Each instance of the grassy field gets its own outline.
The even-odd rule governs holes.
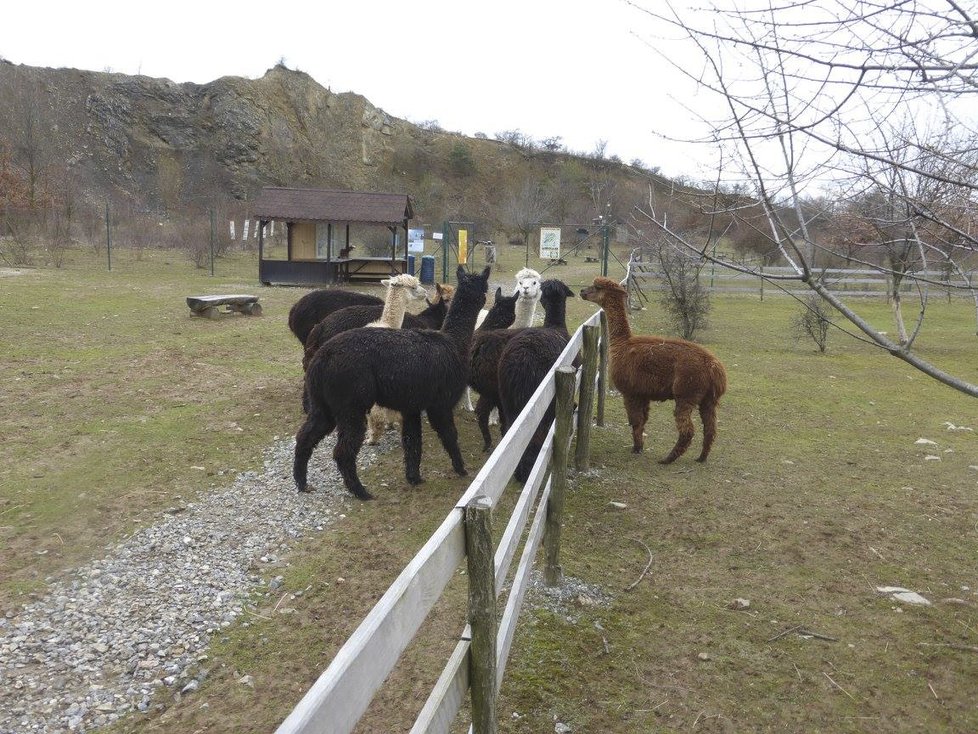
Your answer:
[[[974,401],[923,376],[886,354],[835,333],[824,356],[789,332],[796,306],[785,298],[716,298],[709,327],[698,336],[727,366],[730,388],[721,406],[719,435],[707,466],[693,463],[699,444],[673,466],[656,464],[676,439],[669,404],[652,406],[645,455],[632,455],[619,397],[609,397],[607,427],[594,430],[593,471],[573,479],[564,534],[564,573],[595,591],[557,605],[536,594],[524,610],[502,691],[501,732],[549,733],[560,720],[579,732],[720,731],[978,731],[978,573],[978,410]],[[111,273],[79,254],[63,270],[29,270],[0,280],[5,339],[0,393],[0,612],[9,612],[45,589],[45,579],[92,557],[181,497],[187,499],[257,465],[262,448],[299,426],[299,348],[286,327],[287,310],[304,290],[257,287],[254,255],[241,254],[219,261],[214,279],[172,254],[148,251],[139,260],[122,250]],[[270,614],[279,595],[257,600],[259,617],[230,629],[211,649],[211,676],[199,692],[115,728],[118,732],[272,731],[465,489],[436,442],[425,432],[426,485],[411,490],[402,480],[400,451],[392,451],[362,477],[379,500],[355,505],[333,530],[304,541],[285,569],[287,591],[306,590],[287,617]],[[363,721],[359,732],[403,731],[421,705],[461,628],[463,583],[454,584]],[[968,381],[978,382],[978,352],[972,310],[964,302],[931,304],[920,352]],[[194,293],[257,291],[264,306],[264,318],[191,319],[183,298]],[[479,433],[470,414],[458,414],[461,442],[471,473],[481,459]],[[886,585],[908,587],[932,601],[928,607],[902,605],[874,589]],[[577,289],[595,273],[574,260],[550,271]],[[634,314],[633,329],[649,333],[669,329],[657,308]],[[862,306],[874,326],[891,331],[889,311],[883,301]],[[573,327],[594,308],[576,299],[568,304]],[[522,266],[522,251],[508,254],[500,283]],[[751,601],[746,610],[728,608],[738,597]],[[236,682],[245,673],[254,677],[254,688]],[[630,592],[649,559],[651,569]],[[945,423],[977,429],[951,432]]]

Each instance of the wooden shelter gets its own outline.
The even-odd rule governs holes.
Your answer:
[[[259,280],[264,284],[298,284],[321,285],[356,280],[377,280],[407,271],[408,224],[414,215],[410,197],[405,194],[362,192],[338,190],[265,187],[252,207],[253,215],[258,221],[259,263]],[[266,259],[265,236],[267,226],[272,221],[285,222],[287,234],[286,259]],[[368,246],[377,251],[377,231],[382,227],[389,235],[389,251],[382,245],[383,254],[368,255]],[[361,249],[361,254],[354,256],[353,249]],[[351,238],[351,229],[357,234]]]

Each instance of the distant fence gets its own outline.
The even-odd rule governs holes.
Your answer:
[[[763,279],[765,275],[779,277],[797,275],[793,268],[785,266],[754,266],[754,272],[746,273],[719,265],[707,264],[699,273],[700,283],[715,293],[757,294],[761,299],[769,295],[803,295],[812,292],[800,281],[781,281],[776,284]],[[868,297],[886,297],[889,289],[889,279],[886,272],[870,268],[827,268],[814,270],[830,290],[847,296]],[[964,277],[954,272],[928,270],[909,273],[901,285],[901,293],[910,293],[916,288],[914,279],[928,280],[932,288],[944,289],[950,294],[973,296],[969,290],[972,284],[978,288],[978,271],[966,271]],[[666,290],[665,279],[658,262],[633,259],[628,264],[626,280],[634,303],[646,291],[656,292]]]
[[[469,690],[475,734],[495,730],[495,704],[533,563],[541,542],[546,550],[545,582],[552,585],[560,582],[559,549],[561,519],[571,439],[575,432],[574,393],[579,388],[577,399],[575,465],[580,471],[588,467],[590,430],[595,404],[598,425],[603,425],[607,372],[607,323],[601,310],[581,325],[527,404],[449,515],[412,559],[336,655],[328,667],[277,730],[277,734],[348,734],[356,725],[463,560],[467,560],[469,589],[469,622],[411,730],[412,734],[448,733]],[[504,491],[524,451],[550,405],[556,399],[556,417],[513,510],[497,548],[492,549],[490,513]],[[497,602],[530,515],[532,520],[501,616],[497,614]],[[580,353],[582,364],[578,371],[570,367]]]

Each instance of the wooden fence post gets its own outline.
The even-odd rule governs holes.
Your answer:
[[[590,441],[591,427],[593,418],[595,383],[599,358],[598,350],[599,328],[594,326],[584,326],[583,337],[583,361],[578,403],[577,440],[575,451],[575,470],[580,471],[586,471],[589,467]]]
[[[605,420],[605,402],[607,390],[609,355],[609,330],[607,316],[603,309],[600,312],[600,325],[601,332],[598,383],[596,421],[598,426],[603,427]]]
[[[474,734],[495,734],[497,730],[496,699],[497,662],[496,655],[497,621],[494,556],[491,525],[491,499],[478,495],[465,508],[465,533],[469,586],[469,623],[471,628],[470,669],[469,675],[473,726]]]
[[[559,561],[561,526],[565,491],[567,483],[567,465],[570,441],[573,425],[573,404],[575,381],[575,371],[567,366],[555,371],[556,387],[556,423],[552,461],[552,475],[551,490],[546,512],[544,543],[546,561],[544,571],[545,584],[553,587],[561,582],[562,572]]]

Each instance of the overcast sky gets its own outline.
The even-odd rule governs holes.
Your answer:
[[[120,72],[202,83],[227,75],[257,78],[283,58],[288,67],[301,70],[335,92],[355,91],[393,116],[417,122],[436,120],[442,128],[469,135],[517,129],[536,140],[559,135],[570,150],[592,153],[599,140],[607,141],[606,154],[661,167],[664,174],[703,177],[694,161],[703,160],[696,147],[681,145],[663,138],[688,136],[694,128],[689,115],[675,99],[688,97],[690,91],[648,45],[662,46],[647,15],[619,0],[496,0],[492,2],[347,0],[320,3],[280,2],[58,2],[32,0],[4,3],[0,55],[14,64]]]

